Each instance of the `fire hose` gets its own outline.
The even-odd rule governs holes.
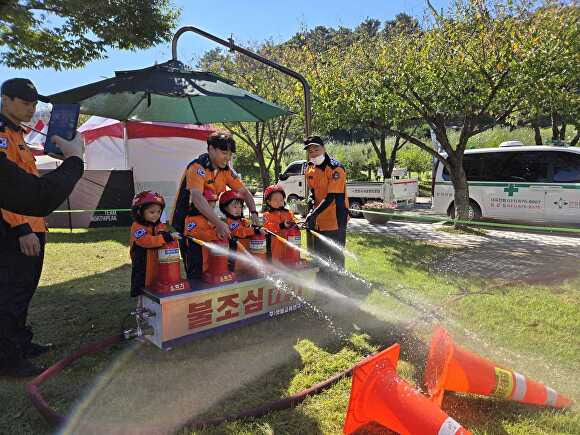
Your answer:
[[[117,344],[129,341],[138,335],[129,336],[125,333],[120,333],[86,346],[74,353],[58,361],[26,385],[27,394],[35,407],[48,423],[55,427],[63,426],[67,418],[52,408],[41,394],[39,387],[49,379],[53,378],[65,368],[84,356],[91,355]],[[325,390],[343,378],[351,376],[354,366],[346,370],[336,374],[324,381],[288,397],[267,403],[259,407],[249,409],[236,414],[202,420],[189,420],[185,425],[192,428],[200,428],[219,425],[219,424],[244,418],[258,418],[272,411],[281,410],[297,406],[309,396],[317,394]]]

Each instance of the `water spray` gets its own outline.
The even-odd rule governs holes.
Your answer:
[[[309,232],[323,242],[335,250],[344,254],[350,257],[356,261],[358,261],[357,256],[353,253],[349,251],[343,246],[340,245],[333,240],[315,231],[310,229]]]

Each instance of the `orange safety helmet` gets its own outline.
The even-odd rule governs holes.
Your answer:
[[[203,197],[208,201],[216,201],[218,200],[218,196],[214,190],[213,189],[205,188],[203,192]]]
[[[276,192],[280,192],[283,196],[285,199],[286,195],[283,186],[279,184],[274,184],[276,185],[271,185],[267,187],[264,191],[264,201],[267,201],[272,194]]]

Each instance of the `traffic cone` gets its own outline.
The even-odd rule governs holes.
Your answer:
[[[518,373],[498,366],[491,362],[454,344],[449,334],[442,328],[438,327],[435,331],[431,343],[424,378],[424,382],[432,400],[440,406],[442,401],[445,390],[470,393],[501,398],[525,403],[558,408],[564,408],[571,405],[571,400],[541,383],[533,381]]]
[[[344,427],[344,434],[352,434],[370,423],[374,422],[402,434],[416,434],[427,435],[431,434],[450,435],[471,434],[463,427],[397,375],[396,369],[400,348],[400,344],[395,344],[380,353],[364,360],[353,369],[351,394]]]

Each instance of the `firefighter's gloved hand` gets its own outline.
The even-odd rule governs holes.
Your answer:
[[[54,158],[61,159],[71,157],[78,157],[82,159],[84,154],[84,142],[81,134],[77,132],[75,136],[72,140],[66,140],[56,135],[51,137],[50,140],[59,147],[63,154],[61,155],[55,153]]]
[[[312,230],[315,229],[316,221],[316,216],[315,214],[311,212],[306,217],[305,223],[304,224],[304,228],[308,230]]]

